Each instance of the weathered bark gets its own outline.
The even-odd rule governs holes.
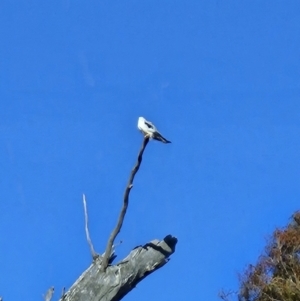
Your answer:
[[[88,244],[89,244],[93,261],[90,267],[83,273],[66,293],[61,297],[60,301],[116,301],[120,300],[138,284],[142,280],[147,276],[167,263],[171,254],[175,253],[175,247],[177,243],[177,239],[168,234],[162,241],[156,240],[150,242],[143,246],[134,248],[127,257],[115,265],[109,265],[115,257],[113,250],[113,245],[116,237],[121,230],[129,203],[129,195],[132,188],[134,178],[140,167],[144,151],[149,141],[149,137],[144,137],[142,145],[138,155],[136,163],[130,174],[129,180],[124,193],[123,203],[117,223],[109,238],[105,252],[102,256],[96,253],[93,247],[88,228],[88,217],[85,196],[83,198],[85,217],[85,227]]]
[[[101,265],[102,257],[98,257],[91,265],[77,280],[73,285],[60,300],[67,301],[116,301],[120,300],[138,284],[142,280],[147,276],[167,263],[171,254],[175,252],[175,247],[178,239],[168,234],[162,241],[156,240],[150,242],[143,246],[140,246],[133,249],[127,257],[115,265],[108,266],[104,273],[101,270]]]

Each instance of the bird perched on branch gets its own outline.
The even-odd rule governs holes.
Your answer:
[[[161,135],[153,124],[142,117],[139,117],[138,122],[138,129],[143,133],[145,137],[149,137],[150,139],[154,139],[160,141],[164,143],[172,143]]]

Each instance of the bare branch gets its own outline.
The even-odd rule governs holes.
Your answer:
[[[102,261],[101,270],[102,271],[106,271],[111,253],[112,247],[115,239],[121,229],[127,209],[129,200],[129,196],[131,189],[133,186],[133,181],[136,174],[141,164],[144,151],[149,141],[149,137],[144,137],[143,143],[141,148],[139,152],[136,164],[132,170],[130,175],[129,180],[124,193],[123,202],[123,206],[120,213],[117,224],[115,228],[112,232],[109,238],[104,256]]]
[[[91,254],[94,261],[99,256],[95,251],[89,234],[88,225],[88,219],[87,208],[85,196],[83,193],[83,204],[84,208],[85,222],[85,229],[87,241],[89,245]]]
[[[60,300],[63,300],[65,297],[65,288],[64,286],[61,293],[61,297]]]
[[[237,292],[233,291],[229,290],[231,291],[227,291],[224,290],[220,291],[218,295],[219,297],[220,298],[225,301],[230,301],[232,296],[235,296],[233,297],[237,296]]]
[[[54,287],[53,286],[49,288],[44,296],[44,300],[47,301],[51,301],[54,291]]]

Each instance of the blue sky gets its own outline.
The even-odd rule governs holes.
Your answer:
[[[124,300],[218,300],[219,289],[238,289],[237,275],[249,263],[254,263],[264,246],[266,237],[277,226],[283,226],[294,211],[299,209],[300,143],[300,1],[199,1],[79,1],[69,0],[39,1],[3,0],[0,5],[0,32],[2,43],[0,50],[0,182],[2,195],[0,205],[0,271],[0,295],[6,300],[42,300],[42,294],[52,285],[56,287],[55,301],[63,285],[69,287],[89,265],[91,260],[85,237],[82,192],[87,196],[91,235],[97,252],[103,252],[109,235],[116,222],[121,205],[124,188],[143,139],[136,127],[137,117],[143,116],[152,121],[173,144],[166,145],[153,141],[147,147],[142,165],[135,181],[124,226],[117,240],[123,240],[123,244],[117,247],[118,259],[122,259],[136,246],[169,234],[178,237],[177,251],[167,265],[140,283]]]

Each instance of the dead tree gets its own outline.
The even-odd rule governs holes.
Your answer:
[[[113,230],[108,240],[106,249],[104,254],[100,255],[95,252],[89,233],[88,226],[88,219],[85,196],[83,196],[85,219],[85,230],[93,261],[92,263],[75,282],[68,291],[63,290],[60,301],[99,301],[103,300],[110,301],[115,301],[120,300],[129,292],[141,281],[150,274],[165,265],[169,260],[170,255],[174,253],[177,240],[178,239],[168,234],[163,240],[154,240],[143,245],[135,248],[130,252],[128,256],[116,264],[111,264],[115,256],[113,246],[116,237],[121,229],[128,206],[129,202],[129,195],[132,188],[134,178],[140,167],[144,151],[150,139],[145,137],[138,155],[137,161],[131,172],[124,194],[123,203],[116,226]]]

